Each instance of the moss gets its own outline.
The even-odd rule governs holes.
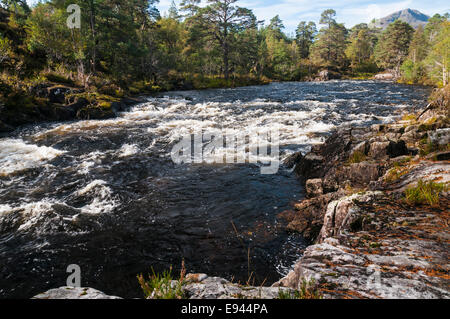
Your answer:
[[[389,183],[392,183],[397,181],[402,177],[409,173],[409,169],[404,167],[400,167],[399,164],[395,163],[394,166],[394,168],[390,169],[385,176],[384,180]]]
[[[406,121],[412,123],[410,124],[414,124],[416,121],[416,115],[414,114],[408,114],[410,113],[406,114],[402,117],[403,122],[404,121]]]
[[[48,81],[61,84],[74,85],[74,81],[66,76],[65,76],[61,74],[53,73],[54,72],[50,73],[44,74],[45,77]]]

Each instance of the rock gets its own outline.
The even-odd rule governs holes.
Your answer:
[[[111,104],[111,108],[115,113],[122,112],[126,110],[127,106],[125,103],[121,102],[112,102]]]
[[[443,129],[438,129],[433,132],[429,132],[429,140],[432,144],[437,145],[443,146],[449,144],[450,142],[450,128],[445,128]]]
[[[370,150],[369,152],[370,156],[376,159],[382,159],[387,157],[388,153],[388,148],[390,144],[390,142],[375,142],[370,145]]]
[[[201,282],[207,278],[208,276],[205,274],[188,274],[186,277],[186,281],[193,283],[196,283]]]
[[[387,81],[391,81],[395,80],[395,75],[391,73],[381,73],[376,75],[375,74],[374,79],[377,80]]]
[[[60,287],[62,288],[53,289],[41,294],[35,296],[31,299],[123,299],[119,297],[106,295],[102,292],[92,288],[84,288],[64,287]]]
[[[408,155],[409,153],[408,149],[405,142],[406,141],[400,140],[396,141],[390,141],[389,146],[388,144],[387,154],[388,154],[390,158],[395,158],[401,156]]]
[[[356,153],[360,153],[366,155],[368,154],[370,149],[370,144],[366,141],[364,141],[356,145],[353,149],[351,153],[351,156]]]
[[[318,238],[316,242],[321,243],[326,239],[340,234],[341,230],[346,229],[350,229],[355,220],[357,219],[358,215],[354,213],[355,202],[370,202],[373,198],[383,194],[380,192],[367,192],[369,193],[356,194],[331,202],[328,206],[324,218],[324,223]]]
[[[287,168],[291,169],[292,168],[303,159],[303,157],[302,153],[298,152],[291,155],[285,159],[284,164]]]
[[[341,79],[342,77],[342,75],[336,72],[329,70],[321,70],[318,75],[315,79],[315,81],[319,82],[322,81],[327,81],[335,79]]]
[[[378,192],[350,196],[331,203],[327,212],[326,222],[323,227],[321,243],[308,247],[291,272],[273,286],[296,289],[304,278],[314,278],[319,284],[318,289],[323,292],[325,298],[354,298],[446,299],[450,298],[448,271],[448,228],[442,218],[450,199],[447,195],[442,198],[443,207],[437,210],[424,211],[419,208],[407,208],[400,201],[397,205],[391,196]]]
[[[310,197],[315,197],[319,196],[323,194],[322,180],[320,179],[312,179],[306,181],[306,191],[307,197],[312,198]]]
[[[324,217],[327,207],[330,202],[343,196],[343,192],[336,192],[319,196],[311,199],[305,200],[296,205],[295,206],[295,212],[288,221],[289,223],[287,227],[288,230],[301,233],[304,238],[310,242],[314,242],[318,236],[323,225]]]
[[[72,88],[61,86],[52,86],[54,87],[47,88],[48,95],[47,96],[48,98],[50,103],[54,103],[63,104],[65,103],[65,100],[66,94],[73,92]]]
[[[382,163],[378,163],[362,162],[353,164],[344,167],[336,174],[336,178],[339,184],[344,184],[342,183],[346,181],[350,181],[350,186],[355,187],[363,187],[371,182],[376,180],[383,176],[385,172],[385,165]]]
[[[284,289],[276,287],[258,287],[244,286],[232,283],[222,278],[216,277],[201,276],[202,279],[194,282],[189,282],[182,288],[189,299],[278,299],[280,290],[291,291],[291,289]],[[197,277],[197,275],[188,275],[187,278]]]
[[[112,109],[111,108],[91,107],[86,107],[81,109],[77,112],[76,117],[79,119],[86,120],[90,120],[97,119],[97,120],[114,118],[116,116]]]
[[[324,160],[325,159],[321,156],[313,153],[309,153],[298,162],[295,168],[296,173],[301,176],[305,178],[305,179],[316,178],[320,177],[320,172],[321,172],[320,168]]]
[[[425,132],[420,132],[418,129],[418,127],[415,127],[411,126],[413,127],[408,127],[404,134],[399,138],[408,144],[414,144],[426,136],[427,136],[427,133]]]
[[[375,159],[383,159],[387,157],[395,158],[396,157],[409,154],[408,148],[406,147],[406,143],[404,140],[397,141],[375,142],[370,145],[369,155]]]

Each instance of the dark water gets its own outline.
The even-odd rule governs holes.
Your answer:
[[[47,289],[64,286],[67,278],[66,266],[78,263],[82,272],[82,285],[97,288],[107,293],[127,297],[141,297],[135,274],[149,272],[153,266],[158,272],[173,266],[176,271],[184,257],[189,272],[202,272],[245,282],[251,273],[256,282],[270,284],[284,275],[298,258],[306,244],[300,236],[285,233],[283,221],[276,216],[304,196],[302,187],[293,174],[283,166],[276,175],[262,175],[258,164],[175,164],[169,155],[173,145],[194,129],[235,129],[249,134],[261,129],[278,129],[281,136],[281,159],[295,151],[307,151],[311,144],[320,143],[333,128],[343,124],[366,125],[393,121],[393,115],[423,106],[428,92],[426,88],[370,82],[343,81],[323,83],[276,83],[268,86],[206,91],[174,92],[153,98],[112,120],[46,124],[21,129],[9,137],[0,139],[0,298],[28,298]]]

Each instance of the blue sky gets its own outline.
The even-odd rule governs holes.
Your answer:
[[[378,18],[386,16],[396,11],[407,8],[416,9],[426,14],[431,15],[438,13],[442,14],[450,11],[450,5],[448,0],[399,0],[397,1],[387,0],[370,1],[358,0],[266,0],[241,0],[236,3],[241,6],[253,9],[258,19],[267,21],[278,13],[286,26],[286,32],[293,32],[300,21],[304,20],[318,22],[321,12],[326,9],[331,8],[336,9],[338,22],[343,22],[347,27],[351,27],[356,24],[363,22],[369,22],[374,18]],[[160,0],[158,7],[163,15],[169,7],[172,0]],[[37,0],[26,0],[30,3],[37,2]],[[178,4],[182,0],[174,0]]]

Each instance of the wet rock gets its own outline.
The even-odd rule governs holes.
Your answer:
[[[123,299],[119,297],[106,295],[102,292],[92,288],[84,288],[64,287],[60,287],[62,288],[53,289],[41,294],[35,296],[31,299]]]
[[[285,162],[284,160],[284,164],[287,168],[291,169],[292,168],[303,159],[303,155],[299,152],[297,153],[295,153],[286,158]]]
[[[321,170],[320,167],[321,167],[324,160],[325,159],[321,156],[313,153],[310,153],[305,156],[301,158],[300,162],[298,162],[295,169],[296,173],[305,178],[315,178],[320,177]]]
[[[322,180],[320,179],[314,179],[306,181],[306,191],[307,197],[312,198],[310,197],[315,197],[319,196],[323,194]]]

